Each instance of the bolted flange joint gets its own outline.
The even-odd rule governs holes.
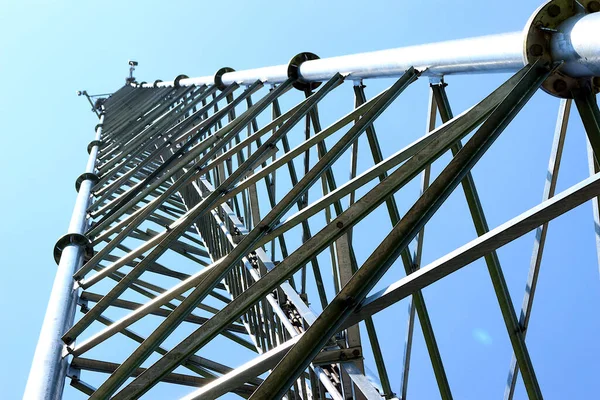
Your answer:
[[[99,140],[93,140],[88,144],[87,149],[88,154],[92,153],[91,152],[91,149],[95,146],[101,146],[103,142]]]
[[[320,59],[316,54],[309,52],[302,52],[293,57],[290,61],[288,65],[287,74],[288,77],[294,80],[292,85],[297,89],[305,92],[314,90],[321,85],[321,82],[311,82],[303,80],[300,75],[299,71],[301,64],[307,61]]]
[[[233,72],[236,70],[235,69],[228,67],[223,67],[218,70],[215,74],[213,81],[218,90],[223,91],[225,90],[227,86],[223,83],[223,75],[226,73]]]
[[[550,0],[537,9],[528,22],[524,30],[524,60],[526,64],[541,59],[549,64],[559,64],[570,61],[568,51],[570,36],[570,31],[575,22],[589,14],[600,11],[600,0]],[[573,98],[572,92],[582,86],[590,85],[595,93],[600,92],[600,78],[592,76],[579,76],[559,66],[547,79],[542,86],[543,91],[560,98]]]
[[[184,74],[179,74],[174,80],[174,86],[175,88],[179,88],[181,87],[180,82],[182,79],[186,79],[190,78],[188,76]],[[156,85],[156,82],[155,83]]]
[[[87,172],[82,174],[77,178],[75,185],[77,193],[78,193],[82,182],[86,180],[91,180],[93,184],[94,185],[99,182],[99,178],[96,174]]]
[[[79,246],[84,247],[84,262],[88,261],[93,257],[94,253],[92,242],[84,235],[76,233],[69,233],[62,236],[57,242],[54,247],[53,254],[56,264],[59,264],[62,253],[65,247],[72,244]]]

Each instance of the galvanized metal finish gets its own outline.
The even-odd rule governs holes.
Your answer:
[[[38,399],[61,399],[67,368],[67,359],[64,358],[61,337],[67,327],[72,325],[74,319],[78,295],[74,285],[72,274],[82,265],[86,246],[73,242],[63,248],[46,314],[38,342],[26,388],[23,398]],[[76,202],[68,229],[68,234],[84,235],[88,229],[89,223],[86,213],[92,188],[92,181],[87,179],[82,181],[77,196]],[[99,148],[96,144],[91,149],[85,173],[94,173]],[[99,126],[96,127],[95,139],[100,140],[105,119],[105,113],[102,109]]]
[[[523,52],[525,34],[522,31],[504,34],[494,35],[415,46],[306,61],[299,66],[299,76],[304,81],[326,81],[336,73],[348,74],[348,79],[356,80],[399,76],[411,66],[422,71],[423,75],[439,77],[452,74],[515,72],[527,64]],[[566,21],[560,28],[561,32],[553,37],[552,50],[555,59],[565,61],[561,69],[570,76],[577,77],[597,76],[600,66],[600,44],[598,40],[600,29],[600,16],[594,13],[586,15],[582,12],[573,20]],[[281,83],[288,78],[287,72],[288,66],[283,65],[240,71],[229,72],[222,75],[220,80],[225,84],[250,84],[259,79],[270,84]],[[215,84],[213,75],[179,80],[178,84],[184,86],[209,85]],[[157,83],[158,87],[174,86],[174,80]],[[141,87],[153,87],[153,84],[145,84]]]
[[[214,399],[229,394],[252,399],[407,399],[414,360],[413,338],[421,333],[441,399],[453,399],[452,382],[434,331],[439,328],[429,312],[422,289],[478,259],[484,258],[513,353],[505,398],[512,398],[520,371],[528,398],[541,400],[544,392],[525,340],[550,220],[592,199],[598,241],[600,181],[600,113],[595,95],[600,73],[600,17],[594,1],[569,2],[568,19],[560,19],[561,0],[549,1],[536,12],[523,32],[330,58],[301,52],[289,64],[244,71],[223,68],[211,76],[195,78],[179,75],[174,81],[137,84],[131,74],[125,86],[93,105],[100,118],[86,169],[77,181],[77,201],[68,233],[56,243],[57,274],[24,397],[28,399],[61,399],[65,381],[92,399],[130,399],[152,394],[159,383],[188,388],[184,399]],[[496,228],[489,227],[471,170],[541,86],[554,95],[573,98],[589,139],[590,178],[555,196],[556,183],[572,100],[562,99],[541,204]],[[384,152],[375,125],[411,84],[426,89],[422,76],[432,77],[425,135],[408,145]],[[424,267],[426,225],[456,188],[460,185],[478,238]],[[515,311],[496,249],[536,229],[536,237],[521,315]],[[444,75],[511,71],[513,75],[473,107],[454,117],[445,88]],[[389,353],[381,338],[382,327],[372,316],[408,297],[408,324],[403,358]],[[381,205],[386,214],[376,225],[384,237],[365,257],[356,233]],[[332,119],[321,115],[333,93],[353,84],[354,107]],[[396,195],[420,174],[421,190],[409,211],[402,215]],[[397,261],[407,276],[377,293],[369,294]],[[394,78],[387,89],[368,100],[364,88],[369,78]],[[431,166],[445,154],[453,156],[438,176],[432,176]],[[130,346],[116,360],[102,357],[125,342]],[[205,349],[227,347],[212,360]],[[401,377],[391,377],[391,362],[400,367]],[[538,24],[554,17],[552,29]],[[377,376],[373,378],[366,365],[373,365]],[[322,120],[335,121],[323,128]]]

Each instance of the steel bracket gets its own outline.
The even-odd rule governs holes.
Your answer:
[[[363,359],[362,351],[362,347],[351,347],[347,348],[333,350],[329,350],[320,352],[313,360],[313,365],[326,365],[337,364],[337,363],[350,361]]]
[[[73,367],[71,364],[69,364],[67,372],[67,376],[73,380],[79,381],[80,379],[81,370],[78,368]]]

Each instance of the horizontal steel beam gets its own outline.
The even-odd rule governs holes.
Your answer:
[[[326,81],[336,73],[349,74],[345,79],[356,80],[371,78],[400,77],[411,65],[427,76],[441,76],[453,74],[515,72],[527,65],[523,55],[525,33],[520,32],[492,35],[420,45],[306,61],[299,66],[299,78],[304,81]],[[560,33],[552,43],[552,52],[555,59],[565,61],[560,69],[575,77],[586,77],[600,75],[600,12],[583,16],[577,16],[565,22]],[[288,79],[288,64],[224,73],[221,78],[224,85],[235,83],[242,85],[252,84],[257,80],[272,84],[283,82]],[[182,86],[203,85],[214,85],[214,75],[179,80],[178,84]],[[174,81],[157,82],[157,87],[174,86]],[[141,87],[154,87],[152,82]]]
[[[120,365],[116,363],[102,361],[86,358],[75,357],[71,363],[71,367],[77,369],[110,374],[114,373]],[[199,387],[207,385],[210,381],[209,379],[205,378],[177,373],[171,373],[164,377],[163,382],[195,387]],[[245,382],[239,382],[236,387],[229,388],[230,390],[241,396],[245,395],[246,396],[251,394],[255,388],[252,386],[246,385]],[[138,376],[145,371],[145,368],[138,368],[132,375],[133,377]]]

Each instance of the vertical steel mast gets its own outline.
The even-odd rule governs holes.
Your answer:
[[[62,393],[67,370],[67,361],[63,353],[64,345],[61,339],[62,334],[73,324],[78,296],[77,289],[74,284],[72,276],[77,269],[81,267],[86,253],[90,254],[92,249],[91,243],[85,234],[89,228],[89,220],[87,216],[87,209],[90,203],[92,188],[96,180],[95,169],[105,114],[100,112],[100,121],[96,128],[95,140],[90,143],[88,161],[85,172],[76,180],[77,198],[67,233],[58,240],[54,250],[54,257],[58,264],[58,267],[46,314],[35,353],[24,397],[29,398],[60,399]]]
[[[419,323],[441,398],[452,399],[452,382],[448,377],[422,289],[483,257],[513,351],[504,399],[512,399],[520,373],[528,398],[541,399],[544,394],[527,347],[526,339],[549,221],[593,199],[595,225],[600,225],[598,209],[600,190],[600,115],[596,95],[600,90],[600,2],[593,0],[551,0],[540,7],[520,32],[329,58],[301,52],[287,64],[242,71],[224,67],[211,76],[191,78],[181,74],[171,82],[137,82],[133,76],[134,60],[125,87],[92,104],[99,117],[86,168],[76,182],[77,199],[67,234],[59,239],[54,250],[57,272],[24,396],[28,399],[61,399],[65,382],[94,399],[130,399],[155,393],[158,383],[174,385],[173,398],[214,399],[228,394],[251,399],[407,399],[413,332]],[[471,170],[539,89],[561,100],[542,203],[491,230]],[[377,121],[405,90],[428,76],[430,96],[426,135],[385,155],[375,128]],[[426,225],[454,190],[460,187],[466,198],[470,219],[479,237],[428,265],[421,265]],[[556,182],[573,102],[584,126],[589,144],[590,177],[557,195]],[[399,391],[390,383],[388,355],[371,316],[410,297],[407,335]],[[496,249],[536,229],[537,234],[522,309],[515,311]],[[509,72],[513,75],[477,104],[455,116],[445,89],[446,75]],[[355,107],[323,127],[319,111],[340,87],[353,84]],[[385,236],[371,249],[353,239],[362,221],[372,216],[383,205],[387,218],[376,222]],[[403,215],[395,195],[417,176],[421,176],[421,195]],[[407,275],[379,292],[371,292],[393,264],[401,265]],[[369,100],[363,82],[373,78],[391,78],[391,86]],[[453,155],[440,174],[432,177],[430,166],[446,153]],[[210,358],[203,349],[214,346],[227,349]],[[349,157],[349,174],[335,173]],[[371,357],[377,372],[368,371],[366,357]]]

